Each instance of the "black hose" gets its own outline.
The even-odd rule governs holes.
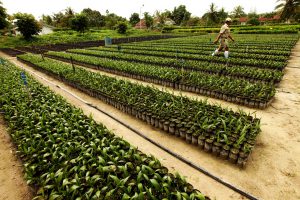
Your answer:
[[[30,70],[26,70],[33,74],[34,74],[40,78],[53,85],[68,93],[80,101],[89,106],[97,110],[111,118],[121,124],[141,137],[158,147],[176,158],[181,161],[200,172],[211,178],[225,186],[251,200],[258,200],[258,198],[244,191],[229,183],[214,175],[205,169],[195,164],[178,154],[165,147],[153,140],[146,136],[142,133],[123,122],[106,112],[94,105],[85,101],[76,95],[69,91],[65,89],[60,87],[59,85],[55,84],[43,77]]]

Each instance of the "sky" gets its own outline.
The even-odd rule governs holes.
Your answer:
[[[260,13],[269,12],[273,11],[276,4],[276,0],[0,0],[3,4],[9,14],[19,12],[32,13],[36,18],[40,18],[42,14],[52,15],[69,7],[78,12],[85,8],[89,8],[100,11],[101,14],[105,14],[106,10],[110,12],[119,15],[128,19],[133,12],[140,13],[148,12],[152,15],[156,10],[163,11],[166,9],[173,10],[175,6],[186,5],[188,11],[192,13],[192,16],[197,16],[201,17],[205,12],[207,12],[211,3],[215,3],[218,9],[224,7],[227,12],[231,12],[236,5],[241,5],[246,13],[253,11]]]

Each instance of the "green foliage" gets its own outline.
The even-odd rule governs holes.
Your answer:
[[[281,19],[284,20],[288,20],[296,17],[296,15],[300,13],[300,0],[277,0],[278,4],[275,8],[280,14]]]
[[[218,23],[224,23],[226,18],[228,17],[228,13],[224,11],[226,10],[222,7],[217,13],[218,21]]]
[[[250,14],[249,12],[247,16],[249,19],[254,18],[258,19],[259,17],[259,15],[255,12],[250,12]]]
[[[84,33],[84,32],[88,27],[88,17],[87,19],[86,15],[82,14],[79,14],[77,15],[73,18],[71,20],[71,28],[76,31],[83,33]]]
[[[135,60],[142,61],[150,63],[159,63],[164,64],[170,66],[175,66],[179,64],[174,54],[171,54],[167,52],[157,52],[153,51],[151,52],[147,52],[147,56],[134,55],[118,54],[112,53],[108,50],[103,49],[102,51],[97,51],[85,50],[75,49],[70,50],[70,52],[75,52],[77,51],[86,53],[91,55],[95,55],[103,57],[107,57],[109,56],[122,59],[130,59],[130,58]],[[263,60],[257,59],[256,55],[246,55],[242,53],[237,55],[237,57],[230,60],[231,65],[241,65],[239,66],[247,65],[263,68],[278,69],[282,70],[285,67],[286,63],[285,61],[269,60]],[[212,62],[211,58],[208,53],[199,55],[192,54],[190,55],[178,52],[178,58],[184,59],[188,59],[181,65],[193,67],[198,65],[202,62]],[[214,57],[213,63],[221,63],[225,64],[229,61],[223,57]],[[164,58],[160,57],[162,56],[167,56]]]
[[[124,21],[122,22],[126,21],[126,19],[113,13],[111,13],[107,12],[107,15],[105,17],[105,27],[109,29],[114,29],[118,23]]]
[[[276,30],[268,29],[270,30],[266,29],[256,30],[255,29],[251,30],[239,30],[235,31],[235,33],[240,34],[298,34],[299,31],[297,29],[293,28],[289,28],[287,29],[274,29]]]
[[[75,12],[69,7],[67,8],[66,8],[64,12],[59,12],[53,15],[53,25],[57,27],[69,27],[70,29],[71,25],[71,19],[75,16]]]
[[[294,25],[286,24],[270,25],[266,25],[254,26],[250,24],[247,25],[231,26],[231,31],[232,33],[245,34],[251,34],[255,33],[260,34],[258,33],[269,34],[282,34],[287,33],[285,34],[292,33],[297,33],[300,29],[300,24],[292,24]],[[218,25],[218,27],[214,26],[209,27],[197,26],[190,27],[174,26],[166,26],[168,27],[164,27],[162,31],[164,32],[179,33],[187,33],[185,34],[192,33],[203,33],[201,34],[210,33],[219,33],[220,29]],[[256,19],[258,18],[253,18]]]
[[[105,26],[105,16],[101,15],[101,13],[99,11],[90,9],[91,8],[85,8],[87,9],[83,9],[81,13],[85,15],[87,18],[88,22],[88,26],[91,27],[101,27]]]
[[[162,30],[162,33],[169,33],[175,29],[177,28],[173,26],[164,26]]]
[[[54,24],[53,23],[53,20],[51,16],[49,15],[42,15],[42,20],[45,24],[50,25]]]
[[[140,20],[139,14],[137,13],[132,13],[129,19],[129,23],[133,26],[135,26]]]
[[[272,18],[278,14],[278,12],[277,14],[274,10],[273,12],[263,13],[262,16],[266,18]]]
[[[246,12],[245,14],[244,9],[243,7],[239,5],[240,6],[236,6],[233,10],[231,14],[233,18],[238,18],[246,16]]]
[[[198,17],[191,17],[186,23],[187,26],[195,26],[199,25],[200,22],[200,18]]]
[[[24,13],[18,13],[14,15],[14,18],[17,19],[16,25],[18,29],[24,37],[27,40],[31,38],[32,38],[33,35],[37,35],[41,30],[41,28],[37,21],[35,19],[33,15]]]
[[[215,25],[221,23],[219,22],[224,22],[225,18],[229,15],[228,14],[223,7],[218,12],[217,7],[214,3],[211,3],[209,9],[209,11],[203,15],[202,19],[204,20],[207,26]]]
[[[155,13],[155,18],[157,18],[160,26],[163,26],[165,24],[166,20],[169,16],[170,19],[171,15],[171,12],[167,10],[166,10],[163,12],[161,12],[157,10]]]
[[[145,30],[132,29],[128,29],[125,35],[117,33],[117,31],[113,30],[109,30],[105,29],[99,30],[90,29],[85,32],[87,34],[79,34],[75,31],[64,28],[63,30],[59,29],[59,30],[54,29],[54,33],[43,35],[39,35],[30,40],[25,40],[20,36],[12,37],[4,36],[0,36],[0,47],[9,47],[7,48],[24,46],[41,45],[53,44],[68,43],[80,42],[87,41],[91,41],[102,40],[105,36],[109,36],[113,38],[128,37],[138,37],[152,35],[159,35],[162,33]]]
[[[126,61],[120,59],[125,59],[125,56],[119,57],[116,49],[109,48],[108,50],[104,50],[103,48],[91,48],[95,51],[89,50],[78,50],[80,49],[71,50],[72,53],[58,53],[50,52],[50,55],[54,55],[60,57],[67,58],[71,56],[77,61],[103,67],[101,68],[113,69],[120,72],[126,72],[130,74],[138,74],[150,78],[161,79],[172,83],[175,82],[182,84],[186,84],[194,87],[203,88],[213,91],[215,90],[235,96],[238,94],[242,97],[248,97],[249,94],[245,95],[243,93],[247,90],[251,90],[252,94],[251,95],[253,99],[257,99],[257,96],[264,98],[274,91],[272,84],[258,83],[255,84],[248,81],[235,78],[235,75],[247,77],[252,75],[252,78],[266,75],[264,81],[272,81],[272,75],[276,75],[280,77],[280,73],[273,72],[270,70],[260,70],[250,69],[243,67],[235,66],[227,67],[220,65],[197,62],[193,63],[196,64],[193,72],[190,71],[188,67],[192,62],[186,60],[187,64],[182,65],[178,62],[172,66],[173,68],[155,66],[160,63],[164,64],[171,63],[171,61],[176,62],[176,59],[164,59],[160,57],[149,56],[148,58],[144,59],[143,58],[147,51],[138,50],[130,51],[122,49],[122,54],[128,54]],[[130,63],[130,59],[146,63],[146,61],[152,60],[152,64],[144,64]],[[166,57],[174,54],[172,53],[166,54],[168,53],[157,52]],[[229,76],[227,77],[219,77],[217,73],[222,73]],[[111,51],[116,53],[105,53],[101,51]],[[102,57],[90,57],[94,55],[102,55]],[[140,51],[141,55],[134,56],[131,54],[139,54]],[[188,70],[183,72],[181,70],[182,68]],[[118,59],[117,61],[109,60],[111,59]],[[231,79],[230,75],[234,75]]]
[[[147,12],[145,12],[144,15],[145,22],[146,26],[148,29],[151,28],[152,28],[154,20],[152,16]]]
[[[118,22],[117,28],[117,32],[121,34],[125,34],[128,28],[127,24],[124,22],[120,22],[119,24]]]
[[[6,10],[2,5],[1,0],[0,2],[0,30],[6,28],[8,25],[9,24],[6,18],[7,18],[8,14],[7,16]]]
[[[31,54],[18,56],[22,59],[34,64],[36,69],[46,72],[57,78],[62,79],[76,87],[91,94],[95,94],[99,98],[107,103],[115,106],[115,107],[135,116],[146,121],[141,115],[154,116],[158,121],[167,120],[177,124],[181,124],[188,130],[187,135],[191,135],[194,133],[200,134],[210,138],[215,138],[217,134],[221,133],[226,134],[229,138],[233,133],[239,136],[241,130],[245,130],[242,143],[240,144],[241,148],[249,142],[254,143],[256,137],[260,131],[260,120],[252,117],[242,112],[237,113],[227,109],[224,109],[219,106],[209,104],[205,101],[196,101],[183,96],[177,96],[170,93],[161,91],[152,87],[146,87],[142,85],[106,76],[80,68],[74,73],[70,64],[63,63],[52,59],[48,59],[42,60],[40,56]],[[145,180],[157,190],[161,179],[151,180],[154,177],[149,176],[154,172],[153,167],[158,167],[155,162],[150,162],[148,166],[141,166],[141,170],[137,170],[137,174],[133,173],[137,184],[134,185],[141,191],[147,188],[147,184],[142,181]],[[115,176],[114,172],[117,167],[106,166],[101,171],[105,174],[110,172],[110,175]],[[121,181],[119,177],[114,177],[110,176],[115,185],[119,185]],[[238,141],[238,137],[235,137],[230,145],[232,148],[234,143]],[[102,167],[106,159],[101,159],[100,163]],[[128,110],[129,107],[134,110],[135,114]],[[83,132],[84,138],[91,138]],[[177,179],[186,182],[179,175]],[[83,170],[89,169],[87,165]],[[141,173],[146,172],[147,177]],[[225,142],[220,140],[221,145]],[[106,151],[109,153],[115,151]],[[109,190],[105,190],[110,194]],[[153,196],[157,196],[156,192]],[[251,151],[251,145],[249,150]]]
[[[30,185],[37,188],[36,199],[129,199],[150,199],[172,199],[174,193],[187,199],[204,199],[203,194],[196,190],[187,190],[186,188],[191,186],[184,178],[177,174],[168,173],[168,169],[163,166],[158,159],[145,154],[133,147],[126,141],[110,132],[104,125],[98,124],[91,118],[84,115],[82,111],[70,105],[61,97],[56,95],[51,91],[27,75],[28,85],[28,90],[24,90],[19,78],[21,71],[14,66],[6,62],[5,64],[0,64],[0,80],[1,84],[0,91],[0,110],[5,112],[4,117],[9,125],[11,135],[24,164],[25,177]],[[78,74],[71,71],[70,65],[66,65],[46,59],[41,66],[48,67],[64,75],[70,72],[69,79],[81,77],[80,69]],[[39,56],[31,56],[34,62],[38,61]]]
[[[161,91],[151,87],[147,87],[137,84],[101,75],[84,69],[78,68],[76,73],[74,73],[70,64],[64,64],[58,61],[46,58],[45,61],[41,60],[40,56],[29,54],[19,56],[19,57],[37,65],[37,68],[43,69],[67,79],[72,82],[89,89],[97,91],[113,99],[117,99],[123,103],[135,107],[139,110],[146,110],[161,119],[162,119],[168,116],[171,118],[177,113],[181,115],[181,119],[189,118],[190,122],[193,124],[201,126],[204,121],[210,121],[211,124],[210,129],[215,129],[209,134],[213,134],[218,131],[222,131],[226,134],[230,134],[237,128],[234,126],[229,126],[227,123],[232,120],[226,120],[227,127],[215,126],[220,123],[222,119],[228,115],[235,120],[242,122],[242,127],[249,125],[252,129],[257,127],[252,127],[253,123],[259,121],[258,119],[249,118],[245,113],[238,114],[226,109],[223,109],[217,106],[213,106],[203,101],[192,100],[183,96],[176,96],[170,93]],[[59,54],[61,52],[52,52],[55,54]],[[201,116],[198,112],[202,111]]]
[[[251,25],[255,25],[256,26],[260,25],[260,23],[258,19],[256,18],[252,18],[248,20],[247,23],[247,24]]]
[[[176,24],[177,25],[182,25],[186,24],[186,22],[190,19],[191,15],[191,13],[187,11],[186,6],[182,5],[179,6],[174,8],[173,12],[172,13],[172,18]]]

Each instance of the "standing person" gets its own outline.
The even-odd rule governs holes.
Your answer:
[[[220,45],[215,51],[212,55],[213,56],[217,54],[224,49],[225,50],[224,55],[225,58],[227,58],[229,57],[229,53],[228,38],[230,38],[234,43],[234,40],[230,34],[230,29],[229,27],[231,23],[231,18],[227,18],[224,25],[222,26],[219,34],[217,38],[214,42],[214,44],[217,44],[219,40],[220,41]]]

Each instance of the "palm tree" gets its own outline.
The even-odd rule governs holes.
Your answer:
[[[217,13],[218,18],[218,22],[224,22],[228,15],[228,13],[226,12],[224,7],[222,7]]]
[[[300,0],[277,0],[278,4],[279,3],[275,8],[278,12],[279,11],[281,19],[286,20],[288,20],[293,17],[300,12]]]
[[[233,9],[232,14],[234,18],[239,18],[245,15],[244,8],[243,7],[239,5],[240,6],[237,6]]]
[[[210,3],[210,7],[209,10],[207,14],[209,16],[207,16],[209,20],[213,22],[213,23],[217,23],[218,21],[218,16],[217,7],[213,2],[211,5]]]
[[[157,18],[159,21],[159,23],[163,25],[165,23],[167,16],[165,12],[161,12],[157,10],[156,10],[154,15],[156,19]]]
[[[67,7],[65,10],[65,15],[70,16],[74,16],[75,14],[75,13],[71,7]]]

